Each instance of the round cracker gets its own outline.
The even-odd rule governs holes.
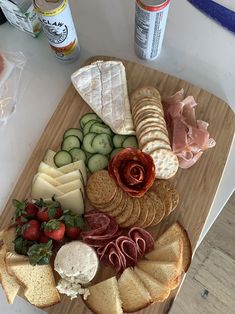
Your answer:
[[[175,189],[173,190],[171,190],[172,204],[172,208],[171,213],[174,209],[175,210],[178,205],[179,201],[179,194],[177,190]]]
[[[168,216],[172,210],[172,198],[171,194],[170,189],[171,186],[169,185],[168,181],[164,180],[155,180],[154,184],[152,185],[151,190],[152,191],[159,197],[164,204],[165,208],[165,216]]]
[[[166,135],[168,136],[168,132],[167,131],[163,126],[159,125],[155,126],[148,126],[144,129],[140,130],[137,134],[140,139],[141,139],[141,137],[146,136],[146,133],[147,135],[150,131],[152,133],[156,131],[160,131]]]
[[[155,208],[154,201],[146,194],[141,198],[139,199],[142,208],[146,208],[147,207],[148,214],[146,219],[142,227],[142,228],[146,228],[151,225],[155,218],[156,213]]]
[[[124,228],[131,227],[134,225],[139,218],[140,214],[140,204],[138,199],[130,197],[130,199],[133,204],[133,208],[132,213],[130,218],[124,222],[120,224],[120,227]]]
[[[146,143],[148,143],[146,142],[157,140],[162,140],[166,142],[170,145],[170,143],[168,135],[167,135],[163,132],[160,130],[156,129],[154,130],[149,132],[144,134],[144,135],[141,136],[143,140],[141,141]],[[139,141],[141,144],[140,138]]]
[[[133,105],[132,109],[132,113],[133,115],[144,110],[152,110],[156,111],[156,110],[162,113],[163,115],[163,108],[161,104],[155,100],[147,99],[145,98],[138,101],[138,102]]]
[[[163,179],[168,179],[174,176],[178,170],[179,164],[177,156],[170,150],[164,149],[157,149],[150,154],[154,161],[156,169],[156,178]]]
[[[151,224],[151,226],[154,226],[161,222],[165,215],[165,206],[161,199],[160,199],[154,191],[149,190],[147,193],[148,196],[152,199],[154,203],[155,215],[154,219]]]
[[[119,215],[115,217],[115,219],[118,224],[121,224],[128,220],[130,218],[132,214],[133,208],[133,204],[131,200],[130,201],[130,197],[126,194],[125,193],[126,197],[126,202],[124,208],[124,209]]]
[[[162,120],[160,117],[152,116],[150,117],[148,117],[144,119],[137,124],[136,125],[136,121],[134,121],[134,123],[136,126],[136,131],[142,130],[141,129],[142,127],[148,125],[153,122],[154,123],[162,125],[165,127],[166,127],[166,124],[163,118]]]
[[[153,120],[162,121],[164,124],[165,122],[165,121],[164,117],[157,112],[153,113],[151,113],[143,112],[139,114],[138,117],[134,117],[135,122],[137,125],[141,123],[139,122],[146,120],[144,119],[153,118]]]
[[[107,212],[107,213],[115,209],[120,205],[123,198],[123,194],[124,194],[123,190],[118,187],[117,189],[117,193],[116,194],[112,200],[112,201],[104,205],[95,205],[93,206],[99,209],[99,210],[103,212]]]
[[[126,193],[124,191],[123,194],[121,202],[118,206],[111,211],[108,212],[109,215],[113,217],[115,217],[122,214],[124,212],[127,201],[127,197],[128,198]]]
[[[151,154],[151,152],[152,152],[157,149],[165,149],[171,151],[171,148],[169,144],[165,141],[160,139],[156,139],[148,142],[143,145],[140,142],[139,146],[140,148],[144,153]]]
[[[136,102],[139,99],[146,97],[153,97],[160,101],[161,101],[161,97],[159,91],[155,88],[151,86],[146,86],[137,89],[131,94],[130,99],[131,104]]]
[[[166,212],[166,216],[172,212],[177,206],[179,202],[179,194],[176,189],[174,185],[169,181],[165,180],[155,180],[153,185],[152,188],[157,191],[160,190],[164,190],[164,188],[167,192],[167,194],[171,196],[171,208],[169,213],[167,214]]]
[[[135,223],[134,225],[137,227],[143,227],[146,221],[147,221],[148,215],[148,207],[144,206],[144,203],[140,200],[143,198],[138,198],[140,205],[140,215],[138,219]]]
[[[95,204],[100,205],[104,204],[104,205],[108,203],[113,199],[117,192],[117,186],[114,180],[110,176],[107,170],[101,170],[92,174],[89,178],[87,182],[86,189],[86,193],[87,197],[91,203],[95,205]]]

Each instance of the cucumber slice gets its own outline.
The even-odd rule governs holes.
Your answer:
[[[84,126],[83,131],[83,132],[85,136],[88,132],[89,133],[91,126],[95,123],[97,123],[97,120],[91,120],[87,122]]]
[[[100,170],[107,168],[109,162],[107,156],[105,156],[101,154],[96,154],[91,157],[90,158],[88,162],[88,169],[89,169],[91,173],[93,173]]]
[[[74,148],[69,151],[69,152],[71,155],[74,163],[75,162],[81,160],[82,160],[86,163],[87,158],[85,153],[82,149],[78,148]]]
[[[121,148],[123,147],[123,143],[126,138],[128,137],[127,135],[123,135],[115,134],[113,138],[113,144],[115,148]]]
[[[107,134],[111,136],[112,136],[112,132],[110,128],[106,125],[102,124],[98,122],[94,124],[93,123],[90,129],[90,132],[92,132],[100,134]]]
[[[63,136],[63,138],[65,138],[71,135],[77,136],[79,139],[81,143],[83,140],[83,133],[80,129],[76,128],[71,128],[67,130],[66,130]]]
[[[93,149],[92,143],[94,139],[97,135],[96,133],[89,133],[84,136],[83,145],[85,151],[89,153],[93,154],[97,152],[95,149],[94,147]]]
[[[73,159],[71,155],[68,151],[64,150],[61,150],[57,152],[54,157],[54,162],[57,167],[60,167],[64,166],[73,162]]]
[[[61,146],[61,150],[65,150],[69,152],[71,149],[77,147],[75,148],[80,148],[80,141],[78,137],[74,135],[70,135],[70,136],[65,137],[63,141]]]
[[[102,120],[94,113],[88,113],[84,115],[83,115],[80,120],[80,124],[82,129],[83,129],[86,123],[91,120],[96,120],[102,122]]]
[[[135,136],[130,136],[126,138],[123,143],[123,148],[138,148],[138,145],[137,140]]]
[[[111,159],[122,150],[124,149],[122,148],[116,148],[111,152],[110,156],[110,160]]]
[[[112,140],[110,135],[106,134],[96,134],[92,142],[92,148],[93,148],[95,152],[105,155],[106,155],[110,154],[113,149]]]

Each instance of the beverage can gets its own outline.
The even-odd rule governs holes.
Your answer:
[[[170,0],[136,0],[135,23],[135,50],[138,57],[142,59],[151,60],[157,58],[160,54],[162,46],[163,40],[167,19],[170,4]]]
[[[33,0],[35,9],[38,15],[42,25],[45,34],[49,42],[49,43],[57,58],[63,61],[73,61],[77,59],[79,55],[80,48],[76,31],[73,21],[69,5],[68,0]]]

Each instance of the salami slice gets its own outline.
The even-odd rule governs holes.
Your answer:
[[[135,227],[129,230],[128,236],[133,240],[136,245],[137,248],[138,258],[143,257],[143,256],[154,248],[154,240],[151,234],[142,228]]]
[[[136,265],[137,261],[137,248],[135,243],[133,240],[126,236],[121,236],[117,238],[115,242],[118,249],[124,256],[126,261],[126,267],[131,267]]]
[[[155,166],[152,157],[146,153],[142,152],[138,149],[132,148],[126,148],[115,155],[109,164],[108,170],[110,175],[114,178],[117,184],[123,190],[133,197],[142,197],[146,192],[152,185],[154,181],[155,177]]]
[[[115,269],[118,273],[122,271],[122,270],[126,268],[126,261],[125,257],[122,253],[117,247],[117,246],[114,242],[110,242],[104,249],[102,254],[100,257],[100,261],[106,265],[110,265],[115,268]]]

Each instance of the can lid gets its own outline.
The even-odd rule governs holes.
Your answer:
[[[136,1],[140,7],[141,6],[144,9],[148,11],[159,11],[163,9],[169,5],[170,1],[171,0],[136,0]]]
[[[65,0],[34,0],[34,4],[36,7],[37,8],[43,11],[53,11],[53,10],[58,8],[64,1]]]

